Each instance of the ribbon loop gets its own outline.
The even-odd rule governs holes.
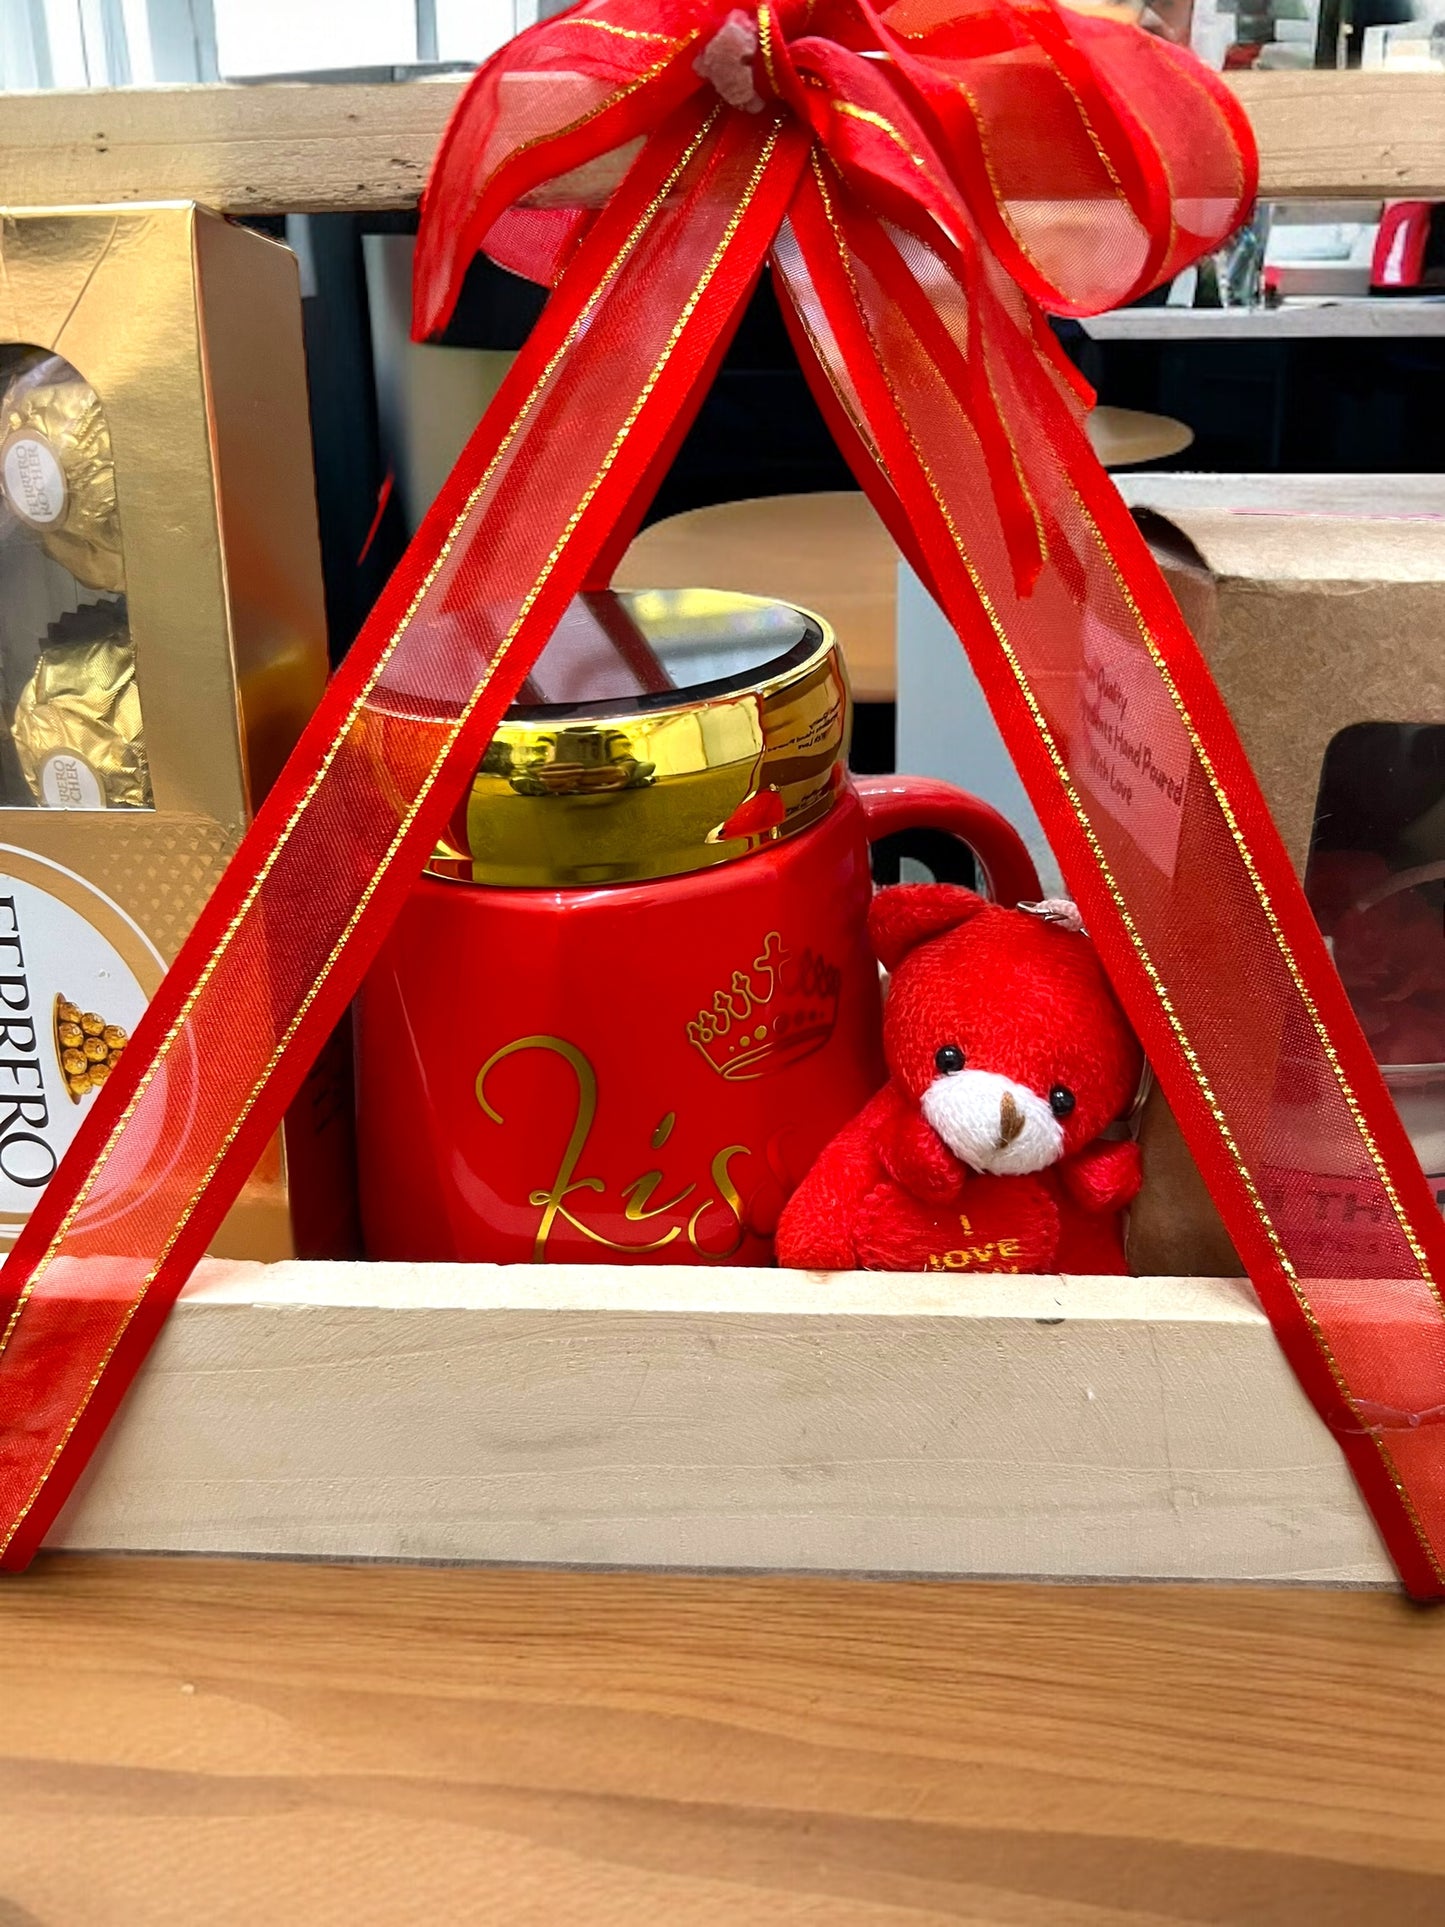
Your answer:
[[[1233,230],[1252,203],[1258,178],[1248,126],[1230,91],[1189,56],[1120,23],[1065,13],[1053,0],[900,0],[880,10],[868,0],[764,0],[754,14],[711,0],[589,0],[516,38],[482,69],[447,128],[424,204],[417,268],[417,328],[429,334],[446,321],[473,253],[502,246],[506,265],[550,282],[584,223],[604,160],[700,89],[750,114],[775,100],[803,120],[862,199],[897,221],[932,221],[959,246],[963,227],[978,235],[1029,297],[1056,313],[1087,313],[1131,299]],[[517,225],[516,205],[540,206],[554,216]]]

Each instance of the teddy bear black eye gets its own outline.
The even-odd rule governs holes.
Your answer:
[[[937,1069],[944,1074],[949,1075],[959,1072],[965,1067],[965,1052],[954,1043],[940,1047],[936,1052],[934,1061]]]
[[[1052,1110],[1056,1116],[1062,1118],[1068,1116],[1076,1107],[1076,1097],[1072,1091],[1061,1085],[1055,1085],[1049,1091],[1049,1102]]]

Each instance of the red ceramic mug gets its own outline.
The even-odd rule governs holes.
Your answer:
[[[358,1007],[359,1142],[366,1245],[375,1259],[767,1264],[779,1209],[823,1145],[883,1082],[880,982],[866,936],[870,841],[909,827],[948,831],[972,848],[993,895],[1008,902],[1039,893],[1032,862],[1016,831],[990,806],[937,780],[847,777],[849,702],[840,655],[821,621],[780,604],[698,591],[593,600],[562,628],[488,752],[463,812],[405,907],[367,979]]]

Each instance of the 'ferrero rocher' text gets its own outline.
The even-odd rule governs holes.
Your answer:
[[[56,1153],[43,1133],[49,1129],[50,1121],[15,899],[0,896],[0,1171],[10,1182],[26,1188],[43,1188],[57,1167]]]

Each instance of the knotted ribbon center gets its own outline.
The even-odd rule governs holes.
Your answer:
[[[726,104],[750,113],[760,112],[765,103],[755,84],[753,62],[760,46],[756,17],[735,8],[728,14],[720,28],[708,41],[694,63],[694,71],[712,86]]]

